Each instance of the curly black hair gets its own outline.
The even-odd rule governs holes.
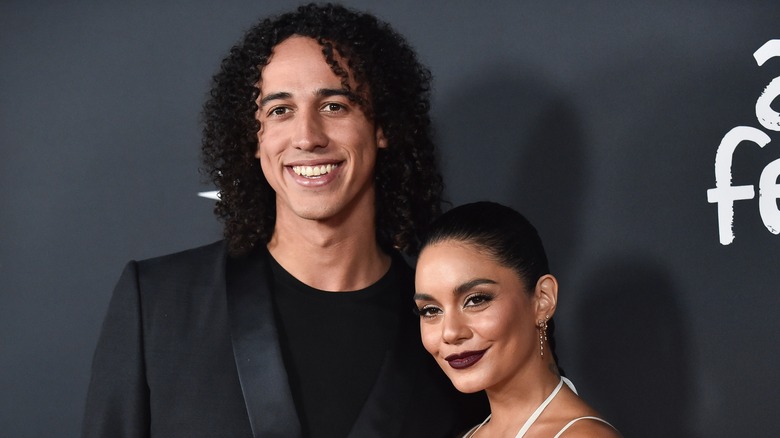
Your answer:
[[[224,233],[231,256],[241,256],[270,241],[275,221],[275,193],[264,177],[259,162],[255,157],[259,124],[255,116],[262,68],[266,65],[276,45],[293,35],[313,38],[322,46],[324,59],[349,91],[349,73],[358,85],[352,94],[367,114],[383,131],[389,147],[379,149],[375,173],[377,240],[383,249],[395,248],[412,255],[417,253],[427,225],[441,213],[442,179],[436,163],[430,116],[430,71],[418,61],[416,54],[403,37],[374,16],[331,4],[307,4],[294,11],[262,20],[246,32],[242,40],[231,49],[213,80],[210,96],[203,108],[204,125],[202,147],[203,170],[219,189],[220,197],[214,212],[224,223]],[[349,72],[339,66],[335,54],[346,60]]]

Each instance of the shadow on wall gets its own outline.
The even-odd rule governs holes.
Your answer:
[[[576,312],[579,331],[579,339],[576,358],[581,373],[587,377],[587,382],[577,382],[581,393],[627,437],[641,438],[646,437],[691,437],[691,384],[688,331],[678,298],[679,294],[666,270],[652,261],[623,256],[601,264],[586,281],[582,301]]]
[[[560,272],[568,266],[580,242],[580,232],[582,196],[587,190],[584,161],[585,151],[580,123],[571,103],[563,97],[564,93],[512,68],[496,67],[488,70],[480,69],[479,76],[465,79],[457,94],[443,97],[437,119],[441,162],[449,200],[455,205],[480,200],[491,200],[512,206],[527,216],[538,229],[544,241],[554,271]]]
[[[589,188],[587,150],[581,118],[569,98],[566,90],[557,89],[538,76],[531,76],[518,67],[497,66],[477,76],[463,80],[457,94],[444,97],[439,128],[442,166],[449,197],[454,205],[485,199],[503,203],[516,208],[536,226],[544,242],[552,271],[563,282],[572,277],[575,260],[582,243],[583,208]],[[561,305],[556,315],[556,351],[565,370],[573,355],[573,345],[576,341],[572,327],[574,306]],[[574,291],[567,289],[565,303],[575,297]]]
[[[536,225],[545,243],[553,272],[563,278],[568,277],[581,245],[584,199],[589,190],[587,145],[580,117],[565,92],[545,84],[542,80],[514,72],[513,68],[496,68],[464,82],[459,94],[442,98],[439,127],[442,166],[449,198],[454,205],[484,199],[505,203],[521,211]],[[669,274],[652,263],[623,257],[602,265],[575,296],[583,298],[579,307],[572,301],[560,310],[561,322],[573,322],[559,325],[558,353],[563,353],[563,368],[569,362],[588,381],[576,382],[587,400],[616,425],[626,437],[691,437],[684,421],[690,421],[688,342],[681,312]]]

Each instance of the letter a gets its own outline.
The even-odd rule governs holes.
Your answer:
[[[780,131],[780,114],[772,109],[771,104],[780,94],[780,77],[776,77],[769,84],[762,93],[757,100],[755,109],[757,118],[760,124],[769,130],[776,131]],[[761,66],[768,60],[774,57],[780,56],[780,40],[776,39],[768,41],[757,50],[753,55],[758,65]]]

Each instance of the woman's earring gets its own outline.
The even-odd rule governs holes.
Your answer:
[[[544,344],[547,340],[547,323],[546,319],[544,320],[539,320],[537,327],[539,332],[540,352],[540,357],[543,358],[544,354]],[[550,318],[547,315],[546,318]]]

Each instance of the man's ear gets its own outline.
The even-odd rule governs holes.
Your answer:
[[[546,321],[553,316],[557,306],[558,284],[557,280],[552,274],[546,274],[537,281],[534,294],[536,318],[537,321]]]
[[[383,149],[388,147],[388,143],[386,138],[381,127],[377,127],[376,134],[376,143],[378,148]]]

